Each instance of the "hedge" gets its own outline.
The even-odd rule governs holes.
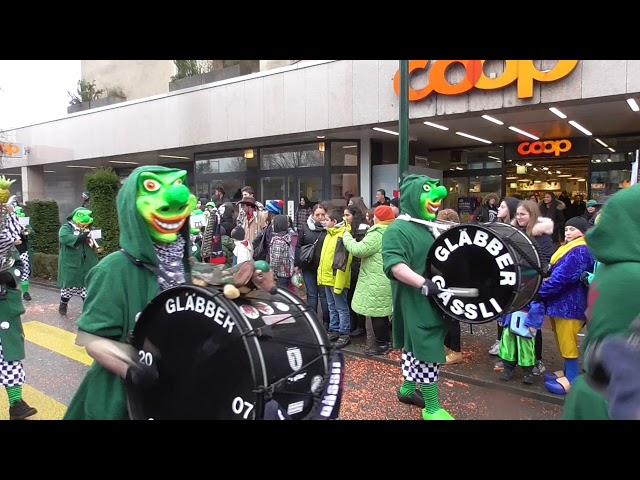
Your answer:
[[[27,216],[30,217],[30,225],[33,230],[33,234],[30,238],[31,247],[34,252],[58,255],[59,245],[58,235],[60,227],[59,216],[59,209],[56,201],[42,200],[34,200],[32,201],[27,201],[24,209]]]
[[[30,261],[33,271],[32,275],[35,277],[50,280],[57,280],[58,272],[58,255],[39,253],[34,253]]]
[[[90,195],[91,209],[93,213],[94,223],[94,228],[101,229],[102,239],[98,241],[104,250],[100,257],[105,256],[119,249],[119,229],[116,202],[116,198],[120,185],[120,180],[116,173],[110,168],[100,168],[85,178],[86,188]]]

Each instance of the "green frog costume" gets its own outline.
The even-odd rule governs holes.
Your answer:
[[[426,296],[437,293],[437,287],[425,277],[428,252],[435,238],[430,223],[435,220],[442,201],[447,195],[447,189],[436,179],[418,175],[409,175],[403,179],[400,188],[400,206],[401,214],[393,224],[387,229],[383,238],[383,266],[385,274],[391,279],[393,302],[393,347],[402,349],[402,371],[404,382],[398,393],[399,400],[404,403],[410,403],[423,407],[422,416],[424,420],[452,419],[451,415],[440,406],[437,379],[440,364],[445,362],[444,346],[445,326],[442,316]],[[410,274],[424,283],[422,289],[399,280],[394,268],[399,265],[408,266],[411,270]]]
[[[198,202],[185,186],[187,171],[157,166],[146,166],[135,169],[125,182],[117,196],[121,251],[110,254],[90,271],[87,279],[88,293],[82,314],[78,321],[79,338],[81,332],[127,344],[138,315],[160,291],[190,281],[191,275],[190,262],[189,217]],[[64,419],[128,419],[124,379],[108,370],[97,361],[91,367],[70,404]],[[126,381],[135,382],[133,378],[141,364],[134,364],[126,371]],[[118,283],[118,290],[108,287]]]
[[[67,223],[61,226],[59,233],[58,285],[61,289],[59,311],[60,315],[66,315],[68,303],[72,296],[77,295],[84,301],[87,295],[86,284],[86,278],[88,273],[98,262],[96,251],[98,247],[90,235],[90,227],[93,222],[92,211],[82,207],[77,207],[67,218]]]
[[[640,283],[640,217],[637,210],[640,205],[640,184],[616,193],[604,206],[597,223],[586,235],[587,245],[599,263],[588,292],[587,323],[587,333],[583,347],[583,352],[588,351],[591,346],[604,339],[608,339],[616,335],[627,335],[631,332],[630,325],[640,313],[640,298],[637,287]],[[591,374],[587,360],[583,366],[585,374],[578,377],[567,395],[564,408],[564,419],[610,419],[609,406],[605,397],[590,386],[586,379]]]

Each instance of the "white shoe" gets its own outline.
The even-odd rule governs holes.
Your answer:
[[[496,340],[494,344],[491,347],[488,352],[490,355],[494,355],[495,356],[499,355],[500,345],[500,341],[498,340]]]

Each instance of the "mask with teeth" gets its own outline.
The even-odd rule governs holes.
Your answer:
[[[182,227],[196,207],[197,199],[189,190],[185,184],[187,172],[181,169],[180,171],[164,173],[142,172],[138,179],[136,205],[138,211],[145,220],[152,238],[154,242],[167,244],[175,242]]]
[[[439,180],[435,179],[435,180],[425,177],[427,180],[423,182],[422,189],[420,196],[420,211],[422,218],[431,221],[435,220],[443,199],[447,197],[448,192],[445,186],[440,185]]]
[[[441,206],[442,200],[446,198],[448,194],[447,188],[441,185],[439,180],[423,175],[417,175],[413,174],[405,177],[402,181],[400,187],[400,209],[402,213],[406,213],[415,218],[419,218],[429,221],[434,221]]]

